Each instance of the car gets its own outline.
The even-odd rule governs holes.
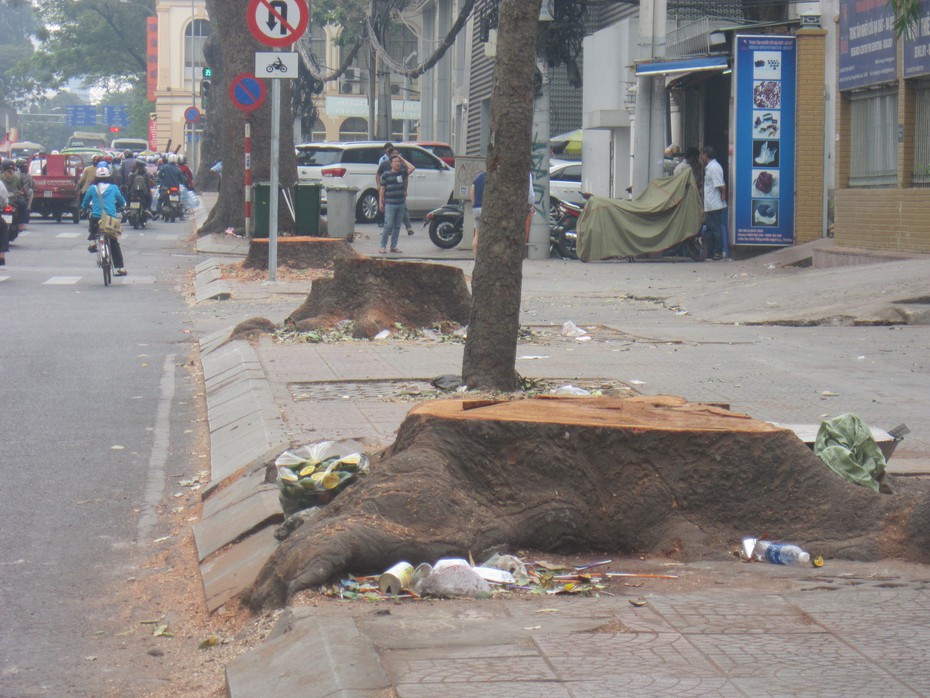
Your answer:
[[[383,142],[360,141],[356,142],[327,142],[307,143],[296,146],[298,181],[321,183],[324,187],[321,198],[321,205],[325,206],[325,187],[335,185],[356,187],[356,220],[361,223],[375,222],[378,217],[378,191],[375,179],[380,158],[384,153]],[[397,146],[403,157],[417,169],[409,179],[407,203],[411,216],[419,217],[452,200],[454,185],[454,170],[439,158],[418,145],[405,144]]]
[[[448,143],[438,142],[429,142],[418,141],[414,142],[404,142],[403,145],[417,145],[432,153],[438,157],[451,167],[455,167],[455,158],[454,153],[451,147]]]
[[[577,161],[551,160],[550,165],[549,185],[550,191],[550,218],[555,215],[558,200],[581,204],[585,201],[582,195],[582,163]]]

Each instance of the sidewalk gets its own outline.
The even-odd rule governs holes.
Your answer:
[[[920,667],[930,629],[926,567],[829,561],[821,571],[721,561],[675,568],[691,584],[668,595],[657,582],[630,592],[648,599],[648,606],[636,609],[621,597],[435,602],[400,604],[330,603],[289,611],[274,639],[226,667],[233,698],[282,691],[297,695],[487,696],[506,693],[563,696],[685,694],[784,695],[930,695],[930,681]],[[677,394],[693,401],[723,402],[762,420],[813,425],[827,415],[851,412],[884,429],[905,422],[911,430],[888,465],[898,475],[930,474],[930,325],[866,326],[911,308],[911,320],[920,321],[920,304],[900,301],[925,297],[930,261],[918,260],[825,270],[782,268],[777,254],[740,263],[583,263],[552,260],[525,263],[521,323],[534,329],[534,339],[517,347],[519,374],[564,383],[618,381],[643,394]],[[279,344],[264,336],[253,346],[242,340],[224,343],[235,323],[258,314],[279,323],[305,299],[307,283],[241,284],[230,281],[230,300],[201,302],[195,310],[201,341],[211,435],[213,474],[201,521],[195,527],[208,607],[216,609],[249,583],[276,544],[270,533],[280,518],[274,486],[263,484],[263,466],[284,448],[325,439],[362,438],[371,444],[390,444],[413,399],[435,375],[461,373],[462,345],[425,341],[346,342],[335,344]],[[242,240],[213,238],[199,241],[203,256],[243,254]],[[558,332],[568,319],[589,330],[592,340],[581,343]],[[408,256],[428,255],[430,244],[419,235],[404,241]],[[472,270],[466,255],[454,259],[433,247],[441,260]],[[246,476],[218,492],[217,484],[240,471]],[[661,567],[663,560],[629,560],[630,566]],[[354,245],[363,251],[372,232],[362,231]]]

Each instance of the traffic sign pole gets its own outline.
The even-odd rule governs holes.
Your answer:
[[[279,179],[280,131],[280,116],[281,84],[280,80],[272,80],[272,104],[270,158],[270,195],[269,218],[269,256],[268,260],[269,272],[268,281],[276,282],[277,262],[278,225]]]

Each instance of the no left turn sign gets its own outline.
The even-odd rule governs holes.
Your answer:
[[[267,46],[278,47],[290,46],[300,39],[307,29],[309,18],[309,11],[306,0],[250,0],[247,17],[250,30],[258,41]]]

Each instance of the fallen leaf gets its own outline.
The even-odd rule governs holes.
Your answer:
[[[646,605],[649,603],[644,599],[641,598],[633,600],[633,599],[629,600],[629,603],[635,607],[641,607]]]
[[[201,641],[198,647],[200,649],[205,649],[216,646],[220,643],[220,638],[215,635],[211,635],[202,641]]]

